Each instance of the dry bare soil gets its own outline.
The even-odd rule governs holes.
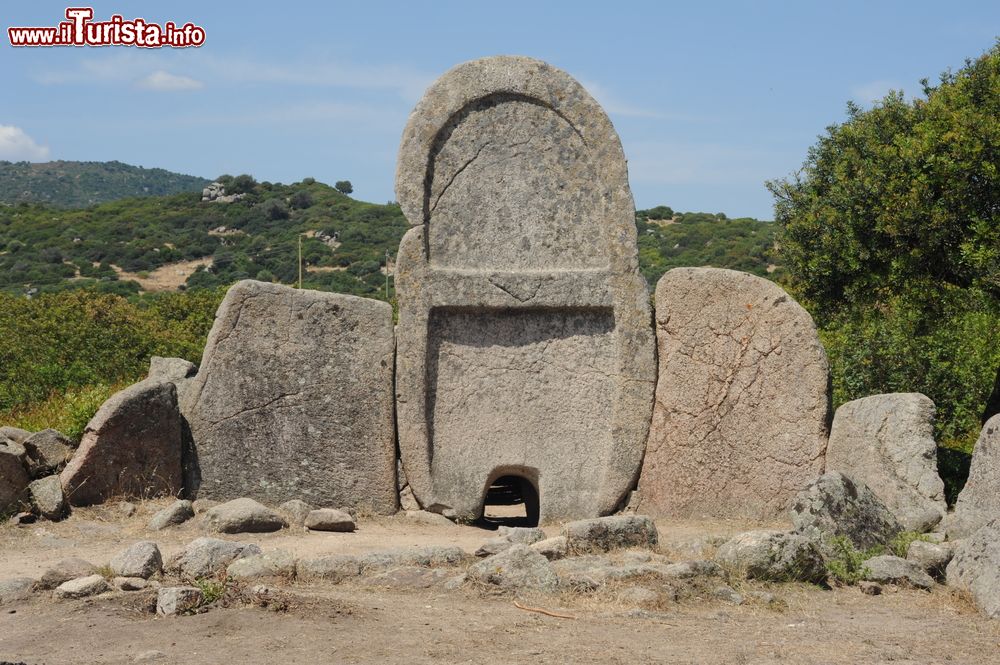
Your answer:
[[[882,596],[868,597],[855,588],[828,590],[806,585],[735,584],[737,591],[768,590],[778,602],[734,604],[704,593],[640,608],[629,601],[621,588],[589,593],[563,593],[520,598],[519,604],[573,617],[554,617],[517,607],[513,598],[466,586],[458,589],[374,586],[369,578],[339,584],[293,581],[267,582],[275,592],[270,603],[229,602],[189,616],[159,617],[149,611],[153,592],[112,593],[86,600],[55,600],[49,591],[0,607],[0,661],[31,664],[157,662],[189,665],[227,663],[787,663],[997,663],[1000,659],[1000,623],[980,617],[964,598],[941,586],[929,592],[888,588]],[[150,501],[131,518],[122,518],[114,506],[80,510],[64,522],[0,527],[0,579],[40,575],[57,560],[78,555],[100,566],[136,539],[155,539],[166,559],[203,532],[198,519],[162,532],[146,532],[147,520],[160,505]],[[426,526],[404,518],[362,519],[355,534],[309,533],[300,529],[227,538],[258,543],[265,551],[281,548],[305,557],[419,545],[457,545],[471,553],[491,533],[474,527]],[[689,557],[706,534],[722,535],[746,529],[740,524],[680,524],[660,522],[661,551],[680,561]],[[655,590],[655,580],[641,583]]]

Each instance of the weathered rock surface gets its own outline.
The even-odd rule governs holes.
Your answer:
[[[158,615],[167,616],[179,614],[196,608],[203,602],[203,594],[197,587],[183,586],[181,587],[165,587],[158,590],[156,610]]]
[[[839,471],[868,486],[882,501],[908,531],[926,531],[938,523],[947,511],[943,482],[937,473],[937,448],[933,435],[935,405],[930,399],[920,393],[898,393],[872,396],[848,402],[838,408],[833,421],[827,453],[827,470]]]
[[[8,439],[18,444],[23,446],[24,443],[33,433],[16,427],[6,426],[2,426],[0,429],[0,441]]]
[[[152,530],[159,530],[181,524],[192,518],[195,514],[192,502],[187,500],[178,500],[157,512],[151,519],[148,526]]]
[[[453,566],[463,562],[467,557],[466,553],[460,548],[455,546],[421,546],[393,548],[369,552],[359,557],[362,569],[367,571],[407,566]]]
[[[431,526],[452,527],[456,524],[443,515],[421,510],[405,511],[405,517],[410,521]]]
[[[66,505],[60,480],[58,476],[52,475],[31,482],[28,488],[33,508],[38,515],[50,520],[59,520],[66,514]]]
[[[329,555],[311,559],[299,559],[296,565],[296,577],[304,579],[323,579],[337,583],[349,577],[358,577],[361,573],[361,562],[357,557],[348,555]]]
[[[900,557],[889,555],[881,555],[864,561],[862,565],[865,572],[865,580],[885,584],[894,584],[904,586],[910,586],[922,589],[929,589],[934,585],[934,580],[916,564]]]
[[[561,534],[567,538],[569,550],[576,553],[605,552],[615,549],[634,547],[652,547],[658,543],[658,533],[655,525],[649,517],[637,515],[622,515],[570,522],[563,526]]]
[[[799,534],[780,531],[757,530],[737,535],[719,548],[715,560],[754,579],[782,582],[789,581],[818,582],[827,578],[827,572],[821,551],[813,541]]]
[[[347,295],[304,290],[268,283],[244,280],[230,288],[216,316],[199,371],[190,390],[186,390],[182,408],[190,424],[200,476],[190,479],[199,496],[217,499],[248,497],[272,504],[300,498],[316,505],[363,507],[380,514],[394,514],[397,505],[393,413],[393,369],[394,347],[392,308],[386,303]]]
[[[286,517],[289,524],[295,526],[303,526],[309,513],[315,509],[307,503],[299,499],[293,499],[283,503],[278,506],[278,511]]]
[[[0,606],[8,604],[28,598],[32,593],[34,586],[34,580],[27,577],[15,578],[0,580]]]
[[[245,557],[234,560],[227,568],[227,576],[237,579],[251,579],[267,577],[276,577],[291,578],[295,576],[297,560],[290,552],[282,550],[275,550],[270,552]]]
[[[541,528],[533,527],[513,527],[501,525],[497,531],[497,536],[505,538],[511,542],[530,545],[545,539],[547,534]]]
[[[277,531],[287,526],[287,523],[281,515],[252,499],[244,497],[220,504],[207,511],[204,518],[206,526],[221,533],[253,533]]]
[[[32,435],[24,441],[23,445],[27,452],[29,470],[33,478],[40,478],[57,472],[63,468],[73,455],[75,444],[73,440],[54,429],[45,429]]]
[[[77,599],[92,596],[112,590],[110,586],[103,576],[95,574],[86,577],[70,580],[59,585],[55,590],[55,595],[58,598],[69,599]]]
[[[151,587],[155,587],[157,583],[141,577],[120,577],[114,577],[111,581],[111,586],[122,591],[140,591]]]
[[[236,542],[212,538],[203,537],[195,540],[190,543],[168,563],[167,568],[192,579],[196,579],[212,575],[224,569],[233,561],[242,557],[256,555],[261,553],[260,548],[254,544]]]
[[[140,541],[132,545],[112,558],[110,562],[110,568],[115,576],[124,577],[136,577],[146,579],[159,572],[162,568],[162,556],[156,543],[149,541]]]
[[[26,491],[31,480],[26,468],[22,460],[22,455],[12,448],[0,447],[0,512],[6,512],[26,497]]]
[[[449,508],[459,520],[480,515],[486,488],[499,477],[513,475],[532,485],[542,520],[589,518],[613,512],[630,490],[643,455],[655,379],[654,348],[646,286],[638,270],[634,209],[620,140],[605,113],[580,84],[551,65],[524,57],[491,57],[458,65],[432,84],[409,117],[400,146],[396,179],[397,197],[411,228],[400,243],[396,279],[400,307],[396,380],[399,446],[406,477],[420,505]],[[527,500],[530,517],[536,504]]]
[[[310,511],[306,517],[303,525],[308,529],[318,531],[345,532],[351,532],[355,530],[356,525],[351,515],[343,511],[335,509],[325,508]]]
[[[714,268],[677,268],[666,273],[657,284],[655,305],[659,369],[654,412],[639,484],[640,512],[679,518],[713,517],[767,519],[783,515],[798,492],[823,471],[829,413],[828,362],[811,316],[777,285],[768,280],[741,272]]]
[[[514,543],[507,538],[499,537],[493,537],[488,539],[474,552],[474,556],[481,558],[492,556],[510,548]]]
[[[152,356],[150,360],[150,365],[147,378],[152,379],[159,379],[167,381],[174,381],[193,377],[197,371],[197,367],[192,363],[186,360],[179,358],[175,358]]]
[[[467,574],[469,580],[508,591],[534,590],[543,591],[553,591],[558,585],[559,579],[548,560],[528,546],[520,544],[515,544],[505,551],[476,563],[468,569]]]
[[[97,573],[97,568],[89,562],[81,558],[73,557],[58,562],[44,573],[37,584],[39,589],[53,589],[70,580],[91,576]]]
[[[439,585],[454,576],[454,572],[447,569],[409,566],[390,570],[371,576],[367,581],[368,586],[372,586],[401,589],[425,589]]]
[[[957,545],[953,559],[948,565],[946,571],[947,585],[971,591],[974,602],[983,614],[992,618],[1000,618],[1000,518],[992,520]]]
[[[832,536],[846,536],[857,548],[866,549],[879,545],[886,545],[893,537],[904,529],[885,505],[866,485],[856,482],[840,472],[832,471],[818,478],[797,496],[791,508],[791,519],[797,531],[810,538],[819,541],[827,539]]]
[[[992,519],[1000,516],[1000,413],[986,421],[974,449],[968,479],[957,500],[954,512],[945,518],[943,528],[950,539],[960,539],[971,535]]]
[[[146,498],[158,495],[175,495],[182,490],[181,458],[182,438],[182,423],[176,400],[176,389],[173,384],[146,379],[117,393],[104,403],[87,425],[78,450],[60,476],[65,494],[72,505],[87,505],[101,502],[113,496],[124,496]]]
[[[952,544],[940,544],[916,540],[909,545],[905,558],[916,565],[936,579],[943,578],[947,566],[953,557],[954,553]]]
[[[568,555],[568,539],[564,536],[555,536],[538,542],[531,545],[532,549],[541,554],[551,561],[559,560]]]

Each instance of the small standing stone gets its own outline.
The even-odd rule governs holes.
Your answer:
[[[29,491],[33,508],[41,517],[51,520],[59,520],[65,515],[66,507],[61,484],[58,475],[52,475],[30,482]]]
[[[288,517],[289,524],[296,526],[303,526],[308,515],[314,508],[307,503],[299,499],[293,499],[283,503],[278,507],[278,511]]]
[[[9,508],[14,507],[24,497],[30,481],[29,475],[18,452],[4,447],[0,447],[0,512],[6,512]]]
[[[271,532],[279,530],[287,526],[287,522],[277,513],[254,500],[249,498],[240,498],[212,507],[205,515],[205,521],[208,526],[221,533]]]
[[[148,541],[140,541],[132,545],[114,557],[109,564],[115,576],[122,577],[136,577],[146,579],[161,571],[162,565],[162,556],[155,542]]]
[[[622,515],[570,522],[563,526],[562,533],[567,539],[570,550],[578,553],[595,552],[605,552],[615,549],[634,547],[654,547],[658,542],[658,533],[655,525],[649,517],[638,515]]]
[[[933,579],[917,565],[899,557],[888,555],[882,555],[867,560],[863,564],[863,568],[866,572],[865,580],[886,584],[895,584],[905,586],[910,586],[921,589],[930,589],[934,583]]]
[[[515,544],[508,549],[471,566],[467,573],[470,580],[509,591],[529,590],[550,591],[557,587],[559,580],[549,561],[543,556],[525,545]]]
[[[953,556],[953,549],[951,544],[940,544],[918,540],[911,543],[907,551],[906,559],[917,565],[926,572],[936,578],[941,578]]]
[[[326,508],[311,511],[307,516],[304,523],[305,527],[311,530],[339,532],[351,532],[355,530],[356,526],[354,521],[348,513],[339,510]]]
[[[858,548],[865,549],[886,544],[897,534],[905,530],[881,500],[865,485],[839,472],[831,471],[818,478],[797,496],[791,510],[791,519],[797,530],[804,535],[817,541],[834,536],[846,536]]]
[[[165,587],[158,590],[156,611],[158,615],[169,616],[189,611],[199,606],[203,600],[203,593],[197,587],[183,586],[181,587]]]

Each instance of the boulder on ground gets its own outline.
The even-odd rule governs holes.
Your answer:
[[[233,561],[242,557],[261,554],[260,548],[254,544],[236,542],[206,537],[202,537],[191,542],[167,564],[167,568],[191,579],[196,579],[213,575],[224,569]]]
[[[24,443],[33,433],[20,428],[9,426],[2,426],[0,429],[0,441],[7,439],[23,446]]]
[[[6,513],[20,502],[26,498],[26,492],[31,479],[18,452],[10,448],[0,447],[0,512]]]
[[[497,531],[497,536],[505,538],[511,542],[530,545],[545,539],[546,535],[543,529],[536,527],[513,527],[500,525]]]
[[[146,579],[161,571],[162,565],[162,558],[158,546],[152,541],[140,541],[132,545],[112,558],[110,562],[110,567],[113,574],[119,577],[136,577]]]
[[[283,503],[278,506],[278,511],[288,518],[288,524],[295,526],[303,526],[308,515],[314,508],[307,503],[299,499],[293,499]]]
[[[35,587],[35,583],[33,579],[26,577],[19,577],[10,579],[0,580],[0,606],[8,604],[28,598]]]
[[[940,522],[947,510],[944,493],[944,485],[937,471],[937,447],[933,436],[935,405],[930,399],[920,393],[898,393],[871,396],[845,403],[836,410],[826,456],[826,470],[842,472],[857,482],[864,483],[889,509],[906,530],[924,532]]]
[[[547,558],[523,544],[514,544],[509,549],[481,561],[470,567],[467,574],[469,580],[508,591],[552,591],[558,586],[559,580]]]
[[[156,610],[157,614],[164,616],[170,616],[193,610],[203,602],[203,595],[199,588],[187,586],[180,587],[165,587],[158,590]]]
[[[252,579],[268,577],[274,577],[293,578],[296,573],[297,559],[290,553],[283,550],[275,550],[270,552],[244,557],[234,560],[227,568],[227,576],[236,579]]]
[[[67,581],[90,576],[97,573],[97,568],[89,562],[81,558],[74,557],[61,560],[47,570],[36,585],[42,590],[53,589]]]
[[[687,519],[711,517],[769,520],[784,514],[795,496],[823,471],[829,412],[828,362],[812,318],[793,298],[772,281],[737,271],[708,268],[673,268],[657,283],[655,312],[659,371],[654,410],[639,484],[639,510],[653,515]]]
[[[905,558],[916,565],[936,579],[943,578],[948,564],[954,556],[953,543],[941,544],[916,540],[909,545]]]
[[[481,558],[492,556],[506,550],[511,547],[514,543],[508,539],[503,537],[493,537],[484,541],[482,545],[474,552],[474,556]]]
[[[177,495],[182,489],[181,455],[182,443],[182,423],[176,400],[176,388],[170,383],[146,380],[117,393],[104,403],[86,427],[78,450],[61,474],[64,491],[70,503],[77,506],[99,503],[113,496],[147,498],[159,495]]]
[[[221,533],[255,533],[276,531],[287,527],[287,523],[281,515],[252,499],[248,498],[240,498],[217,505],[206,512],[204,519],[206,524],[212,529]]]
[[[597,552],[605,552],[615,549],[634,547],[652,547],[658,543],[658,533],[655,525],[649,517],[641,515],[620,515],[570,522],[563,526],[562,535],[566,537],[570,551],[578,553]]]
[[[952,540],[964,538],[971,535],[995,517],[1000,516],[1000,413],[986,421],[974,448],[967,482],[958,497],[953,513],[945,518],[942,528]]]
[[[884,584],[892,584],[923,589],[930,589],[935,582],[926,572],[913,562],[896,556],[888,555],[881,555],[863,561],[864,580]]]
[[[304,525],[307,529],[318,531],[347,532],[355,531],[356,525],[351,515],[343,511],[329,508],[311,510],[306,517]]]
[[[568,555],[568,539],[564,536],[555,536],[535,543],[530,546],[532,549],[541,554],[551,561],[559,560]]]
[[[70,599],[74,599],[87,597],[110,591],[111,588],[107,581],[102,575],[96,574],[85,577],[70,580],[59,585],[55,591],[56,598]]]
[[[821,552],[814,541],[800,534],[778,531],[759,530],[739,534],[720,547],[716,555],[716,561],[745,574],[748,578],[778,582],[789,581],[820,582],[827,577],[825,563]]]
[[[198,373],[184,392],[182,409],[189,423],[197,457],[197,476],[190,479],[199,496],[221,500],[248,497],[273,505],[301,498],[315,505],[361,507],[380,514],[394,514],[397,508],[393,382],[394,348],[392,309],[387,303],[341,294],[295,289],[287,286],[248,280],[232,285],[219,308]]]
[[[791,519],[797,531],[814,540],[821,541],[834,536],[846,536],[857,548],[866,549],[881,545],[887,545],[892,538],[904,529],[885,505],[865,484],[856,482],[840,472],[831,471],[818,478],[797,496],[791,508]]]
[[[168,527],[181,524],[185,522],[194,516],[194,509],[191,501],[185,500],[176,500],[171,504],[157,512],[151,519],[148,526],[152,530],[161,530]]]
[[[51,520],[59,520],[65,515],[66,505],[60,480],[58,476],[52,475],[33,481],[29,485],[29,492],[33,509],[41,517]]]
[[[957,545],[954,556],[946,569],[947,585],[971,591],[974,602],[983,614],[991,618],[1000,618],[1000,517],[992,520]]]
[[[32,435],[24,441],[23,445],[27,453],[29,470],[33,478],[40,478],[60,471],[72,457],[76,442],[63,434],[53,429],[46,429]]]

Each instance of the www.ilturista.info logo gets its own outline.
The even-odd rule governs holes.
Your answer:
[[[107,21],[92,22],[94,13],[91,7],[70,7],[65,10],[66,20],[53,27],[9,27],[8,32],[10,43],[14,47],[43,46],[134,46],[146,48],[170,48],[199,47],[206,41],[205,29],[189,22],[180,27],[171,21],[161,25],[138,18],[126,20],[120,15],[114,15]]]

